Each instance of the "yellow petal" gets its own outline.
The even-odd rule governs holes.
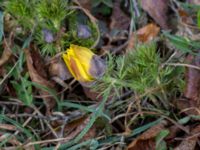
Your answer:
[[[95,79],[91,76],[89,72],[90,68],[90,64],[92,57],[95,54],[88,49],[87,48],[74,45],[71,45],[69,49],[62,55],[64,56],[62,56],[69,70],[76,80],[78,80],[82,82],[89,82],[94,80]]]
[[[75,57],[79,60],[80,60],[80,62],[83,67],[84,68],[85,68],[87,72],[89,71],[90,67],[90,62],[92,58],[95,54],[89,49],[88,48],[75,45],[71,45],[70,48],[71,50],[72,48]]]

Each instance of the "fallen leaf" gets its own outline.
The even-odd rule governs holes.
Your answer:
[[[164,121],[162,122],[161,123],[157,125],[152,127],[138,137],[131,142],[128,146],[127,150],[153,150],[156,148],[156,144],[155,137],[159,134],[157,133],[161,133],[159,132],[164,129],[166,124],[168,123]]]
[[[189,3],[197,5],[200,5],[200,0],[187,0]]]
[[[109,52],[113,54],[121,53],[122,50],[127,47],[128,41],[127,42],[128,37],[127,33],[124,29],[124,31],[117,32],[116,30],[116,33],[105,34],[105,40],[107,41],[105,45],[101,47],[102,53],[106,53]]]
[[[21,144],[19,140],[18,142],[18,139],[14,136],[13,135],[10,139],[8,135],[9,134],[5,134],[1,135],[0,133],[0,143],[1,141],[4,142],[2,141],[7,140],[7,143],[9,143],[15,146],[19,146],[23,144],[22,143]]]
[[[167,135],[166,140],[174,140],[175,137],[176,139],[177,134],[182,131],[180,128],[175,125],[171,126],[167,129],[170,131],[168,137]]]
[[[198,106],[197,108],[198,104],[194,101],[190,101],[192,100],[182,98],[182,99],[177,100],[177,105],[176,103],[178,110],[179,108],[182,112],[182,113],[190,115],[199,115],[200,113]]]
[[[186,73],[186,88],[184,94],[185,97],[193,101],[197,101],[197,103],[200,99],[200,70],[199,70],[192,68],[187,68]],[[200,56],[195,56],[197,57],[193,57],[189,59],[193,59],[191,64],[195,66],[196,66],[200,67]]]
[[[183,112],[187,114],[195,115],[199,115],[200,113],[199,109],[200,103],[200,70],[193,68],[187,67],[189,68],[186,68],[185,76],[186,80],[186,84],[185,88],[184,95],[185,98],[179,99],[177,102],[177,107]],[[186,60],[187,60],[187,63],[191,63],[190,64],[195,66],[200,67],[200,56],[197,55],[196,57],[191,55],[189,55]]]
[[[47,78],[47,72],[45,70],[45,63],[42,58],[40,54],[38,49],[37,49],[36,45],[31,44],[30,50],[31,48],[32,52],[31,50],[31,56],[32,58],[34,63],[33,64],[33,65],[36,70],[38,74],[44,78]]]
[[[200,131],[200,125],[199,125],[195,127],[191,130],[191,135],[188,136],[190,137],[186,137],[174,150],[195,150],[195,146],[196,146]]]
[[[186,24],[192,25],[194,23],[191,16],[184,10],[183,9],[179,9],[178,11],[181,21]]]
[[[83,8],[84,8],[90,11],[92,6],[92,4],[91,0],[80,0],[79,2]]]
[[[1,122],[0,127],[0,129],[8,130],[12,131],[16,131],[17,130],[16,126],[8,124],[2,124]]]
[[[194,150],[196,144],[196,140],[183,140],[180,145],[175,148],[174,150]]]
[[[97,92],[92,90],[92,89],[87,87],[83,87],[84,92],[86,96],[92,100],[99,101],[103,100],[102,99],[102,96],[99,96],[100,93]]]
[[[64,136],[68,139],[64,142],[66,142],[75,138],[86,126],[90,120],[90,117],[83,117],[79,119],[70,123],[67,125],[66,125],[64,130],[66,135]],[[96,129],[94,125],[93,127],[89,129],[89,130],[84,136],[82,140],[86,140],[89,139],[94,138],[96,134]],[[69,134],[66,134],[67,133]]]
[[[34,62],[36,62],[32,59],[39,59],[37,58],[32,58],[31,54],[30,49],[24,49],[25,54],[26,58],[26,62],[29,74],[32,81],[38,84],[46,87],[50,89],[53,89],[54,87],[54,85],[49,81],[43,77],[38,73],[36,68],[34,66]],[[50,94],[46,91],[39,89],[39,92],[43,99],[46,106],[46,114],[50,115],[52,113],[50,113],[52,109],[55,106],[56,102],[55,104],[55,99],[52,99],[54,98],[48,95]]]
[[[143,42],[148,42],[156,38],[160,31],[160,28],[155,24],[151,23],[139,29],[136,33],[137,34],[133,33],[132,34],[129,40],[128,44],[127,49],[131,49],[134,48],[136,40],[136,39],[140,42],[145,43]]]
[[[51,60],[48,67],[49,75],[51,77],[58,77],[63,80],[67,80],[71,78],[72,78],[72,76],[66,66],[64,62],[61,58],[62,57],[56,57],[55,59]]]
[[[144,10],[155,20],[155,22],[161,26],[161,28],[166,29],[170,28],[168,26],[168,16],[167,18],[168,4],[169,0],[141,0],[141,5]]]
[[[130,24],[130,18],[122,11],[120,7],[121,1],[122,0],[115,0],[114,3],[114,4],[111,17],[110,29],[116,29],[123,30],[127,30]]]
[[[0,67],[1,67],[9,60],[12,55],[12,51],[11,48],[13,45],[13,32],[11,32],[9,36],[9,38],[5,38],[3,41],[3,45],[4,49],[3,53],[0,59]]]
[[[140,42],[148,42],[155,38],[158,34],[160,30],[160,28],[154,24],[152,23],[149,24],[142,28],[137,31],[137,35]]]
[[[127,47],[127,51],[129,51],[134,48],[137,40],[136,41],[137,37],[137,34],[134,32],[133,32],[130,37],[128,43]]]

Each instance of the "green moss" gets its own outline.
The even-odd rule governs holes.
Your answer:
[[[74,12],[74,10],[69,10],[67,6],[72,5],[68,1],[64,0],[34,0],[36,1],[28,0],[14,0],[10,1],[4,0],[2,5],[6,12],[12,15],[16,22],[15,26],[21,26],[22,29],[18,35],[22,36],[26,36],[32,33],[33,37],[33,41],[38,45],[40,50],[43,55],[54,55],[62,50],[65,50],[70,44],[74,44],[87,47],[91,47],[94,43],[97,38],[97,30],[94,24],[93,25],[89,19],[85,15],[83,16],[88,19],[81,19],[85,22],[80,22],[79,16],[84,15],[78,12]],[[77,28],[79,24],[85,24],[90,28],[91,32],[91,37],[83,39],[77,36]],[[50,43],[46,41],[42,30],[46,29],[52,32],[54,40]],[[62,34],[59,38],[57,36],[63,27],[67,28],[66,32]]]
[[[9,1],[5,1],[0,5],[3,6],[6,12],[11,14],[14,17],[17,24],[22,26],[23,28],[28,29],[32,29],[32,28],[34,25],[34,7],[36,2],[31,0],[13,0]]]

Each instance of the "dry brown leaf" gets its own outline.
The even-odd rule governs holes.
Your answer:
[[[137,35],[137,34],[133,32],[130,37],[129,42],[128,40],[127,51],[128,51],[134,48],[136,43]]]
[[[64,131],[67,132],[71,131],[71,133],[70,133],[65,136],[67,139],[67,141],[71,140],[77,136],[86,126],[90,120],[90,117],[86,117],[82,118],[71,123],[66,126],[65,127]],[[85,135],[82,140],[85,140],[90,139],[94,137],[95,137],[96,133],[96,128],[93,126]]]
[[[200,5],[200,0],[187,0],[189,3],[197,5]]]
[[[16,126],[8,124],[2,124],[1,122],[0,127],[0,129],[8,130],[15,131],[17,130]]]
[[[92,4],[91,0],[78,0],[81,5],[81,6],[90,11],[92,6]]]
[[[127,48],[127,49],[131,49],[134,48],[136,40],[137,38],[139,41],[140,42],[148,42],[154,39],[155,38],[156,38],[160,31],[160,28],[155,24],[151,23],[139,29],[136,34],[134,33],[133,32],[129,40],[129,42]]]
[[[181,9],[178,10],[178,11],[181,21],[185,24],[189,24],[189,25],[193,24],[193,20],[191,16],[191,15],[188,14],[185,10]]]
[[[11,57],[12,53],[8,48],[4,48],[3,54],[2,55],[0,59],[0,67],[4,65],[9,59]]]
[[[110,29],[128,30],[126,29],[128,29],[130,22],[130,18],[121,10],[120,5],[121,4],[121,0],[115,0],[113,6],[114,4],[111,17]]]
[[[25,54],[26,58],[26,62],[30,77],[32,81],[36,83],[46,87],[53,90],[54,86],[51,82],[44,78],[38,73],[36,68],[34,66],[34,62],[35,62],[31,56],[30,49],[24,49]],[[54,101],[53,97],[49,96],[49,93],[46,91],[39,89],[39,92],[43,99],[46,106],[46,113],[49,114],[50,114],[51,109],[55,106],[55,99]]]
[[[149,24],[142,28],[137,31],[137,35],[140,42],[148,42],[154,39],[158,34],[160,30],[160,28],[156,25],[152,23]]]
[[[195,126],[197,127],[193,127],[191,126],[192,131],[191,129],[191,135],[190,135],[183,140],[174,150],[195,150],[195,147],[197,143],[198,137],[200,137],[199,132],[200,134],[200,125]]]
[[[19,146],[22,145],[15,136],[13,136],[10,138],[8,138],[9,137],[5,134],[1,135],[0,136],[0,142],[6,140],[7,139],[8,141],[7,142],[15,146]]]
[[[61,61],[61,57],[58,57],[54,59],[50,62],[49,67],[49,73],[50,77],[58,77],[63,80],[66,80],[72,78],[72,76],[66,66],[64,62],[63,61],[62,59]]]
[[[9,60],[12,55],[11,47],[13,46],[13,32],[11,32],[9,36],[9,38],[5,38],[3,41],[3,45],[4,49],[3,53],[0,59],[0,67],[1,67]]]
[[[84,92],[86,96],[92,100],[99,101],[103,100],[102,99],[102,96],[99,96],[100,93],[94,91],[90,88],[86,87],[83,87]]]
[[[200,71],[196,69],[192,68],[187,68],[186,73],[186,85],[184,93],[184,96],[188,99],[182,100],[177,101],[178,108],[182,110],[184,112],[188,114],[193,114],[197,115],[200,114],[200,109],[199,111],[200,105]],[[190,64],[200,67],[200,58],[199,56],[193,57],[195,56],[188,56],[188,61],[193,62]]]
[[[45,64],[40,54],[38,49],[37,49],[35,45],[32,44],[30,48],[32,50],[31,52],[31,56],[33,60],[33,65],[39,75],[44,78],[47,78],[47,74],[45,70]]]
[[[182,113],[184,113],[190,115],[199,115],[200,113],[200,111],[198,107],[197,108],[198,104],[194,101],[192,101],[188,99],[180,99],[176,102],[178,103],[176,104],[178,109],[180,109]]]
[[[154,19],[156,23],[160,25],[163,29],[168,29],[168,16],[167,18],[168,4],[169,0],[141,0],[141,4],[143,9]]]
[[[152,127],[138,137],[129,144],[127,150],[154,150],[156,145],[155,140],[155,138],[160,131],[164,129],[166,124],[168,123],[164,121],[162,122],[161,123],[157,125]]]
[[[172,139],[176,138],[177,134],[182,131],[180,128],[175,125],[171,126],[167,129],[170,131],[169,134],[166,138],[166,140],[174,140]]]
[[[194,150],[196,144],[196,140],[183,140],[180,145],[175,148],[174,150]]]
[[[178,101],[177,102],[177,107],[183,111],[181,112],[187,113],[185,114],[198,115],[200,114],[200,71],[196,69],[192,68],[185,68],[187,69],[185,74],[186,78],[186,85],[184,93],[184,97],[185,95],[186,99],[181,99]],[[195,57],[190,55],[187,58],[188,63],[190,63],[193,65],[200,67],[200,57],[198,56]]]
[[[200,71],[196,69],[192,68],[187,68],[186,75],[186,88],[184,94],[185,97],[192,100],[193,101],[195,101],[199,103],[200,97]],[[196,57],[193,58],[193,57],[189,59],[193,59],[192,64],[193,65],[200,67],[200,56],[196,56]]]

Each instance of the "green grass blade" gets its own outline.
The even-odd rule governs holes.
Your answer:
[[[4,15],[2,11],[0,11],[0,43],[2,41],[4,30],[4,22],[3,21]]]
[[[12,124],[25,134],[27,138],[30,138],[31,136],[32,141],[36,141],[36,139],[34,135],[32,135],[32,133],[28,130],[22,126],[22,125],[15,121],[9,118],[2,114],[0,114],[0,119],[5,120],[7,122],[11,123]],[[0,143],[0,147],[1,147],[7,142],[5,141]],[[10,135],[9,137],[8,135],[8,139],[12,137],[14,135]],[[35,145],[36,149],[38,149],[38,146],[40,145]]]

